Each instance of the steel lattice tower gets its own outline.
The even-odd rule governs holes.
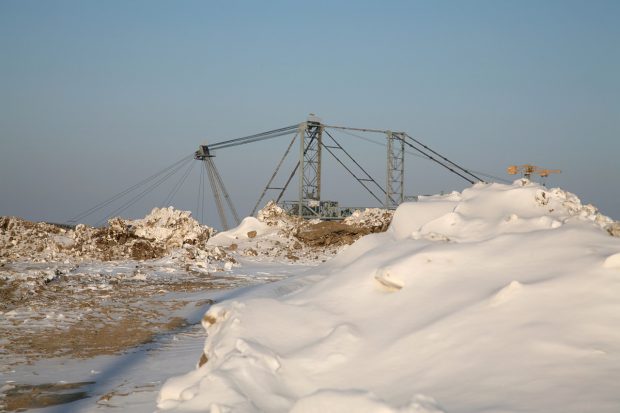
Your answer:
[[[318,118],[311,116],[308,121],[301,124],[299,129],[300,143],[300,175],[299,198],[299,215],[303,215],[304,203],[312,204],[320,202],[321,180],[321,160],[322,138],[323,126]]]
[[[394,208],[404,201],[404,155],[405,151],[404,144],[404,133],[400,133],[387,131],[386,135],[387,139],[387,172],[386,193],[385,208]]]

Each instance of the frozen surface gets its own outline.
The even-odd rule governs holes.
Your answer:
[[[158,408],[165,411],[258,412],[558,412],[620,412],[620,257],[620,239],[610,236],[611,221],[569,193],[520,180],[511,185],[478,184],[460,193],[422,198],[420,202],[400,205],[387,232],[365,236],[333,259],[305,273],[253,289],[211,307],[201,321],[207,333],[203,351],[208,360],[203,366],[168,380],[159,393]]]
[[[307,270],[308,266],[285,263],[254,262],[242,259],[241,264],[223,274],[196,279],[180,270],[174,263],[163,260],[151,262],[136,275],[134,262],[83,263],[80,267],[80,273],[70,274],[63,286],[69,296],[96,308],[92,311],[72,307],[66,302],[55,302],[40,306],[36,298],[31,299],[28,306],[0,313],[0,411],[24,411],[18,408],[21,402],[27,409],[41,405],[37,412],[153,412],[156,408],[156,398],[162,383],[172,375],[181,374],[197,366],[204,342],[204,331],[200,325],[201,318],[212,302],[231,298],[253,285],[279,280]],[[101,333],[105,322],[119,322],[129,315],[154,318],[153,322],[143,325],[152,329],[146,343],[120,351],[88,351],[76,348],[69,342],[78,338],[70,336],[77,323],[87,320],[83,334],[94,335]],[[36,353],[24,343],[21,349],[19,340],[52,340],[49,330],[59,333],[54,338],[61,342],[53,346],[56,352],[43,354]],[[110,293],[113,288],[124,288],[132,298],[129,302],[117,293],[112,301],[101,295],[89,296],[84,291],[90,288]],[[177,319],[185,322],[170,328],[163,328],[166,321]],[[127,283],[137,275],[141,275],[134,286]],[[15,264],[24,272],[37,270]],[[185,288],[188,282],[200,282],[200,285]],[[119,284],[109,284],[109,275]],[[130,288],[138,288],[143,294],[138,294]],[[181,284],[184,288],[170,288]]]

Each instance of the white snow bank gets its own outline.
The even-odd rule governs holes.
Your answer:
[[[218,233],[210,239],[210,244],[215,245],[223,245],[236,240],[246,240],[249,238],[248,234],[250,234],[254,237],[276,232],[276,230],[271,228],[265,223],[253,217],[245,217],[237,227],[227,231]]]
[[[189,374],[168,380],[160,394],[158,407],[177,411],[268,412],[329,412],[333,411],[378,412],[620,412],[620,328],[620,241],[603,230],[611,221],[570,193],[518,180],[513,185],[477,184],[461,193],[425,198],[398,208],[388,232],[366,236],[332,260],[305,275],[262,287],[246,295],[213,306],[202,321],[208,333],[204,350],[209,362]]]

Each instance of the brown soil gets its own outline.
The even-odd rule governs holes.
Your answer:
[[[615,237],[620,237],[620,222],[615,222],[615,223],[608,225],[607,228],[606,228],[609,234]]]
[[[317,247],[337,245],[349,245],[362,236],[373,232],[369,227],[359,227],[345,224],[341,222],[331,221],[324,221],[314,224],[309,224],[298,231],[295,235],[298,239],[308,246]]]
[[[115,354],[152,341],[159,334],[180,329],[188,324],[184,318],[169,316],[173,311],[188,305],[205,307],[212,304],[213,300],[201,300],[195,303],[181,299],[162,299],[163,295],[170,292],[192,292],[234,287],[248,281],[227,277],[216,277],[203,274],[186,274],[175,278],[140,281],[129,279],[112,280],[116,288],[100,289],[91,287],[102,282],[103,276],[61,277],[53,283],[39,286],[26,301],[16,301],[9,288],[0,288],[0,295],[12,298],[13,304],[2,303],[5,310],[14,309],[29,312],[27,318],[6,319],[0,325],[0,337],[5,338],[4,353],[0,353],[0,363],[7,367],[44,358],[66,356],[77,358],[86,358],[104,354]],[[48,313],[64,314],[65,318],[51,325],[45,324]],[[0,287],[7,287],[3,280]],[[17,280],[10,285],[19,285]],[[43,323],[38,328],[36,323]]]
[[[1,400],[0,407],[5,411],[24,411],[30,409],[48,407],[68,403],[86,398],[89,394],[83,390],[70,392],[73,390],[78,390],[95,382],[79,382],[77,383],[50,383],[35,385],[27,385],[25,384],[15,385],[4,393],[4,396]]]
[[[165,323],[157,323],[132,315],[130,315],[115,322],[97,327],[94,321],[82,321],[73,325],[66,331],[52,331],[32,336],[29,345],[31,351],[57,356],[69,356],[77,358],[85,358],[105,354],[114,354],[126,349],[151,342],[158,333],[176,329],[187,324],[185,319],[175,318]]]

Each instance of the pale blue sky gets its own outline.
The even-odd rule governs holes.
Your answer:
[[[0,215],[17,215],[36,220],[64,221],[191,152],[204,140],[218,141],[301,122],[313,111],[327,123],[407,131],[438,151],[470,168],[510,179],[504,171],[509,164],[531,163],[564,170],[548,183],[569,190],[620,220],[620,1],[312,1],[60,1],[0,0]],[[253,205],[286,145],[283,140],[219,151],[216,162],[241,214],[245,215]],[[465,183],[422,159],[407,157],[407,194],[421,194],[465,188]],[[340,200],[344,204],[373,204],[334,163],[325,165],[324,198]],[[343,143],[383,183],[385,154],[380,147],[343,137]],[[176,207],[196,210],[198,175],[197,165],[175,200]],[[173,181],[126,213],[137,217],[165,199]],[[214,207],[208,203],[207,223],[218,225]]]

